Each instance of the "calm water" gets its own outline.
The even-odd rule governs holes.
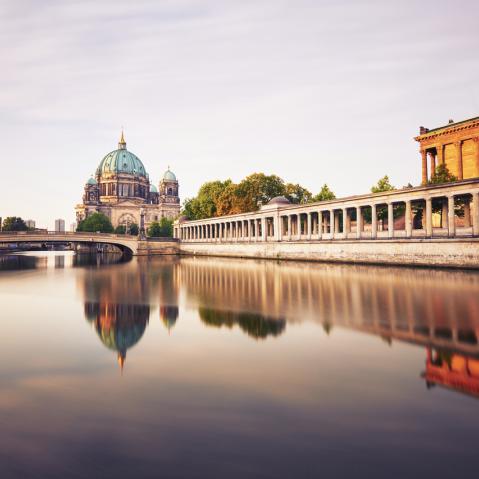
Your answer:
[[[189,258],[119,261],[114,258],[81,258],[63,252],[0,257],[1,346],[0,351],[0,477],[210,478],[429,477],[474,477],[479,467],[479,274],[472,272]]]

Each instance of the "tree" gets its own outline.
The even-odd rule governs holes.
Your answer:
[[[173,220],[163,217],[159,222],[155,221],[150,224],[147,230],[147,235],[150,237],[173,237]]]
[[[113,233],[113,227],[109,218],[103,214],[98,212],[90,215],[84,220],[79,222],[77,229],[78,232],[90,232]]]
[[[287,183],[285,186],[285,191],[284,196],[292,203],[297,204],[301,204],[308,203],[312,200],[312,195],[310,191],[298,184]]]
[[[131,223],[129,229],[129,234],[133,236],[137,236],[139,233],[139,226],[135,223]]]
[[[207,218],[217,216],[218,201],[221,194],[233,183],[229,178],[225,181],[213,181],[204,183],[200,188],[196,197],[185,200],[182,214],[188,217],[190,220]]]
[[[442,163],[437,166],[431,178],[428,183],[431,184],[440,184],[458,181],[458,178],[451,173],[447,167],[445,163]]]
[[[26,231],[29,229],[28,228],[24,220],[20,217],[6,217],[4,221],[3,220],[2,230],[5,231]]]
[[[126,233],[126,229],[125,225],[120,225],[116,227],[114,231],[115,234],[124,234]]]
[[[319,193],[312,197],[311,200],[313,202],[318,202],[323,201],[334,200],[337,196],[330,190],[329,186],[325,183],[322,187]]]
[[[386,174],[385,176],[378,180],[377,184],[371,187],[371,192],[373,193],[377,193],[395,190],[395,188],[390,182],[389,178]]]

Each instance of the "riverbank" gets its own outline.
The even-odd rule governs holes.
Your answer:
[[[307,241],[240,243],[180,243],[180,255],[214,256],[249,258],[276,259],[322,262],[417,266],[479,269],[479,238],[469,238],[467,239],[437,239],[397,240],[325,241],[317,242]]]

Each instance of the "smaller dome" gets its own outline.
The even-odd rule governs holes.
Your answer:
[[[290,204],[290,202],[286,197],[282,196],[278,196],[273,198],[268,202],[268,205],[283,205]]]
[[[91,176],[88,180],[86,184],[89,185],[96,185],[97,183],[97,182],[93,176]]]
[[[164,173],[163,178],[164,180],[173,181],[177,181],[177,179],[174,173],[168,168],[168,170]]]
[[[157,187],[153,184],[151,184],[150,187],[150,193],[158,193],[158,191]]]

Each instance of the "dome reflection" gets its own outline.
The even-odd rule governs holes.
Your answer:
[[[117,352],[118,361],[122,371],[125,362],[127,351],[137,343],[143,335],[149,318],[150,309],[149,305],[122,304],[106,303],[87,303],[85,305],[85,315],[88,321],[92,323],[101,341],[107,348]]]

